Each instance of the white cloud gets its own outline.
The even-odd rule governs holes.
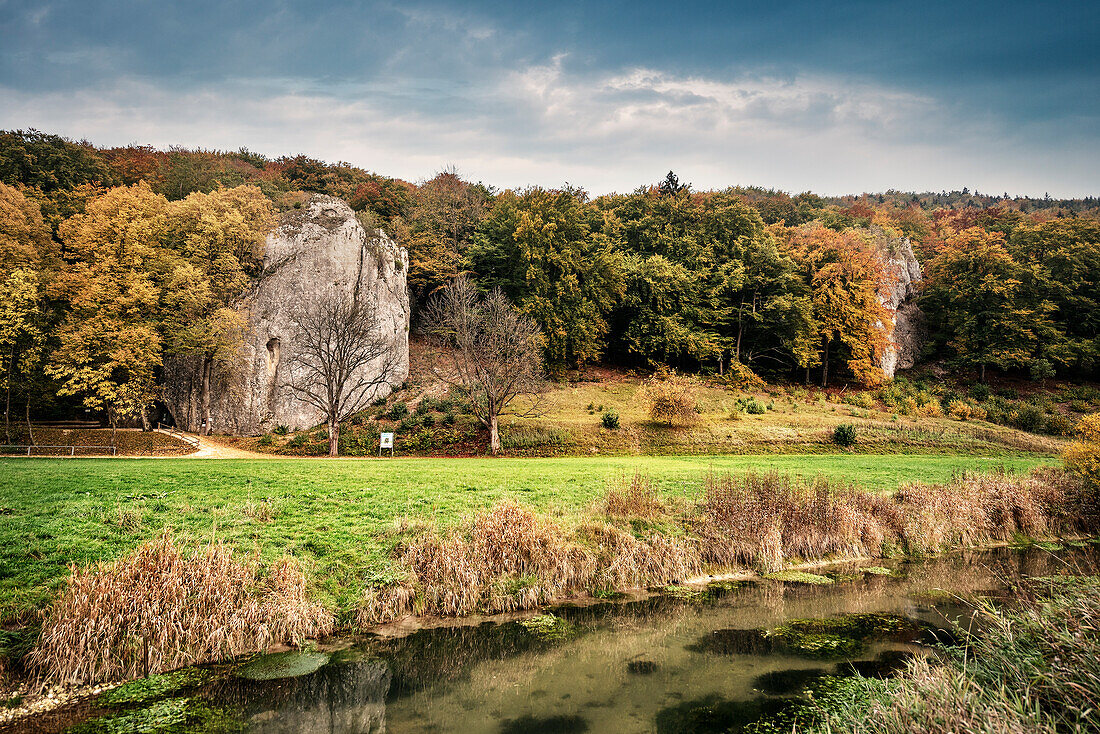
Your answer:
[[[966,124],[958,111],[938,100],[896,89],[819,76],[721,78],[679,75],[652,69],[629,69],[603,74],[570,73],[562,56],[547,64],[500,72],[477,85],[458,86],[427,78],[331,87],[316,79],[233,80],[202,88],[173,90],[135,77],[75,93],[27,93],[0,86],[0,127],[31,127],[106,144],[144,143],[236,149],[243,146],[272,155],[306,153],[329,160],[346,160],[375,171],[414,180],[429,176],[444,165],[455,164],[468,176],[501,186],[578,184],[596,193],[629,190],[660,178],[670,167],[698,188],[750,184],[833,193],[887,189],[937,189],[967,186],[993,191],[1069,194],[1095,193],[1100,184],[1091,153],[1062,141],[1015,140],[989,119],[980,127]]]

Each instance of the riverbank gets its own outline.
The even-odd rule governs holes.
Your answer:
[[[1000,474],[959,476],[941,485],[906,485],[890,496],[819,478],[810,482],[779,474],[707,474],[702,493],[689,497],[664,496],[644,474],[625,475],[580,517],[541,513],[508,499],[458,525],[405,523],[393,528],[394,549],[382,565],[358,567],[358,592],[350,608],[334,606],[315,593],[317,570],[290,556],[267,562],[259,555],[236,552],[224,543],[199,546],[163,533],[116,562],[78,569],[53,603],[33,652],[25,660],[37,674],[75,684],[138,675],[263,649],[279,641],[296,645],[332,631],[355,632],[411,614],[452,615],[532,609],[580,594],[607,598],[622,589],[674,586],[701,574],[753,571],[772,580],[825,585],[836,582],[826,574],[794,569],[800,564],[857,557],[873,558],[933,555],[947,550],[1082,532],[1094,519],[1078,484],[1061,471],[1049,469],[1029,475]]]

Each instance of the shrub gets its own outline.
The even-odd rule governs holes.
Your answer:
[[[280,424],[274,427],[272,433],[279,436],[286,436],[289,432],[288,426]]]
[[[919,416],[931,418],[936,418],[944,416],[939,400],[933,397],[918,407],[916,412]]]
[[[764,380],[760,377],[750,368],[739,361],[733,361],[726,372],[721,379],[730,386],[745,390],[759,390],[764,388],[766,384]]]
[[[263,569],[256,558],[239,559],[225,545],[213,544],[184,555],[167,532],[117,561],[74,571],[44,622],[40,643],[30,656],[31,665],[49,680],[77,684],[161,672],[204,661],[222,659],[281,643],[299,645],[308,637],[330,632],[333,616],[306,596],[306,579],[290,559],[281,560],[269,569]]]
[[[985,401],[992,395],[992,391],[989,385],[984,383],[976,383],[970,387],[969,392],[971,397],[979,401]]]
[[[874,407],[874,400],[870,392],[866,391],[855,393],[846,397],[845,402],[850,405],[866,409],[870,409]]]
[[[1090,412],[1092,408],[1090,402],[1082,400],[1074,400],[1069,403],[1069,409],[1074,412],[1081,413],[1086,413]]]
[[[697,420],[696,404],[690,381],[674,372],[663,371],[656,374],[644,385],[643,392],[648,404],[649,413],[652,420],[659,423],[690,425]]]
[[[297,433],[290,438],[285,446],[292,448],[302,448],[308,441],[308,435],[304,433]]]
[[[744,398],[738,400],[738,407],[746,413],[753,415],[758,415],[765,414],[769,408],[763,402],[754,397]]]
[[[609,410],[602,415],[601,421],[603,428],[610,430],[618,430],[620,427],[620,418],[617,412]]]
[[[960,400],[948,404],[947,408],[947,413],[954,419],[962,421],[966,421],[970,419],[972,415],[972,407],[967,403]]]
[[[1044,383],[1047,379],[1055,377],[1055,370],[1053,365],[1049,360],[1040,358],[1032,361],[1029,368],[1030,376],[1033,381]]]
[[[833,442],[840,446],[849,447],[856,443],[856,429],[854,425],[850,424],[840,424],[835,427],[833,433]]]
[[[1044,428],[1046,424],[1046,416],[1042,410],[1036,406],[1028,404],[1022,404],[1014,411],[1009,416],[1009,421],[1012,426],[1025,431],[1036,433],[1041,432]]]
[[[262,434],[258,440],[257,444],[262,447],[268,447],[274,445],[274,437],[270,434]]]
[[[421,418],[421,424],[426,428],[430,428],[434,426],[436,422],[436,419],[434,415],[430,413],[424,413]]]
[[[1066,468],[1070,471],[1082,477],[1100,491],[1100,413],[1094,413],[1081,419],[1076,428],[1077,439],[1065,452],[1063,457]]]
[[[407,416],[409,412],[407,404],[403,402],[398,402],[391,406],[385,415],[389,420],[398,421]]]
[[[441,421],[443,425],[449,426],[455,424],[456,415],[452,412],[447,412],[443,417]]]
[[[1075,422],[1060,414],[1053,414],[1047,419],[1046,426],[1046,431],[1051,434],[1061,436],[1072,436],[1075,430]]]
[[[407,432],[421,425],[421,421],[418,417],[412,416],[405,416],[398,424],[398,430]]]

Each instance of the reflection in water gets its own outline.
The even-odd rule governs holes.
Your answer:
[[[1048,552],[1003,550],[898,566],[896,577],[870,576],[828,587],[810,587],[763,581],[704,602],[655,597],[643,601],[554,610],[570,623],[571,636],[556,641],[538,637],[516,622],[421,630],[403,638],[371,638],[339,654],[313,674],[271,681],[229,680],[203,692],[210,703],[237,710],[253,732],[364,732],[499,734],[503,732],[679,732],[736,731],[747,722],[784,709],[796,694],[822,675],[889,675],[946,625],[966,613],[961,597],[999,588],[1020,574],[1036,576],[1067,572],[1063,560]],[[802,645],[836,645],[835,650],[811,658]]]

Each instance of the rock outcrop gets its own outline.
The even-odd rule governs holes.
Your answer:
[[[893,278],[892,286],[882,302],[895,314],[890,346],[883,355],[881,365],[886,379],[892,379],[897,370],[911,368],[919,357],[927,336],[925,317],[917,303],[917,291],[922,278],[922,272],[909,239],[890,236],[879,227],[873,227],[870,232]]]
[[[196,432],[202,428],[204,409],[203,373],[208,369],[210,431],[252,436],[282,425],[294,430],[318,425],[324,418],[317,409],[295,396],[289,385],[294,378],[288,356],[293,353],[295,329],[291,319],[294,309],[326,299],[355,297],[374,301],[383,332],[391,338],[399,366],[388,385],[381,386],[373,397],[383,397],[408,376],[409,299],[406,280],[408,253],[380,230],[367,231],[347,204],[333,196],[315,195],[301,208],[284,213],[277,228],[267,238],[262,273],[238,306],[248,321],[244,344],[238,359],[210,362],[198,357],[177,357],[165,360],[164,399],[178,426]],[[379,372],[380,364],[373,363],[366,368]]]

